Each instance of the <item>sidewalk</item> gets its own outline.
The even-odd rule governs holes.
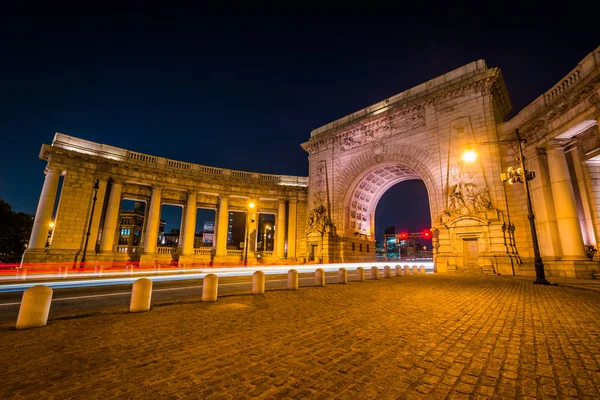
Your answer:
[[[405,399],[482,398],[600,398],[600,293],[594,290],[577,290],[565,285],[540,286],[520,278],[497,276],[462,276],[420,275],[328,285],[324,288],[308,287],[296,291],[276,290],[259,296],[237,295],[222,297],[215,303],[193,301],[157,307],[146,313],[129,314],[125,312],[51,321],[48,326],[24,331],[0,330],[0,398],[151,399]]]
[[[595,290],[600,291],[600,279],[578,279],[572,278],[550,277],[546,277],[547,281],[554,285],[565,286],[582,289]],[[521,276],[504,276],[508,278],[523,280],[531,282],[535,281],[535,277]]]

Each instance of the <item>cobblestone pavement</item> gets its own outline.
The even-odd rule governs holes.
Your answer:
[[[600,292],[559,286],[536,286],[527,281],[497,277],[427,276],[402,277],[306,288],[297,291],[273,290],[261,296],[241,295],[222,297],[215,303],[190,302],[157,307],[146,313],[129,314],[125,312],[52,321],[46,327],[22,331],[0,330],[0,398],[55,399],[71,398],[222,399],[262,398],[267,399],[385,399],[506,398],[600,398]]]

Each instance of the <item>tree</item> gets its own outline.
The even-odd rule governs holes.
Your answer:
[[[22,212],[13,212],[11,206],[0,198],[0,263],[16,263],[20,262],[23,253],[28,243],[30,236],[33,223],[33,216]]]

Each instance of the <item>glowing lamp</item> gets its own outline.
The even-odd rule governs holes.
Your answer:
[[[424,240],[425,239],[430,239],[432,235],[431,231],[427,230],[425,230],[422,235],[423,235]]]
[[[401,232],[400,234],[400,238],[404,240],[406,240],[408,237],[408,233],[406,232]]]
[[[462,155],[462,160],[468,163],[470,163],[474,162],[477,158],[477,153],[475,150],[471,149],[466,149]]]
[[[248,206],[251,210],[252,209],[255,207],[255,203],[251,202],[248,204]]]

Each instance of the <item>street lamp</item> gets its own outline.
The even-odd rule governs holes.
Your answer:
[[[535,217],[533,212],[531,198],[529,188],[528,181],[535,178],[535,173],[525,169],[525,159],[522,148],[522,144],[525,140],[520,137],[519,130],[515,128],[515,133],[518,146],[518,154],[519,168],[515,170],[513,167],[509,167],[506,173],[501,174],[502,183],[507,181],[511,184],[519,182],[523,183],[527,201],[528,217],[530,224],[530,228],[533,245],[534,255],[534,263],[536,278],[533,284],[550,285],[550,282],[546,281],[544,267],[540,253],[538,241],[534,219]],[[475,161],[477,154],[474,150],[469,149],[464,152],[462,157],[463,161],[470,162]],[[495,143],[513,142],[511,140],[502,140]]]
[[[83,252],[80,264],[81,269],[85,266],[86,258],[86,254],[93,218],[96,200],[97,200],[97,192],[99,188],[99,179],[96,179],[93,189],[94,194],[91,212],[89,220]]]
[[[246,234],[244,252],[244,266],[247,266],[248,251],[249,235],[249,222],[254,222],[254,218],[251,217],[251,213],[255,206],[254,202],[249,202],[248,205],[248,209],[246,221]]]
[[[267,244],[268,233],[266,232],[271,230],[271,226],[269,225],[265,225],[265,227],[263,237],[263,249],[264,251],[268,251]]]

